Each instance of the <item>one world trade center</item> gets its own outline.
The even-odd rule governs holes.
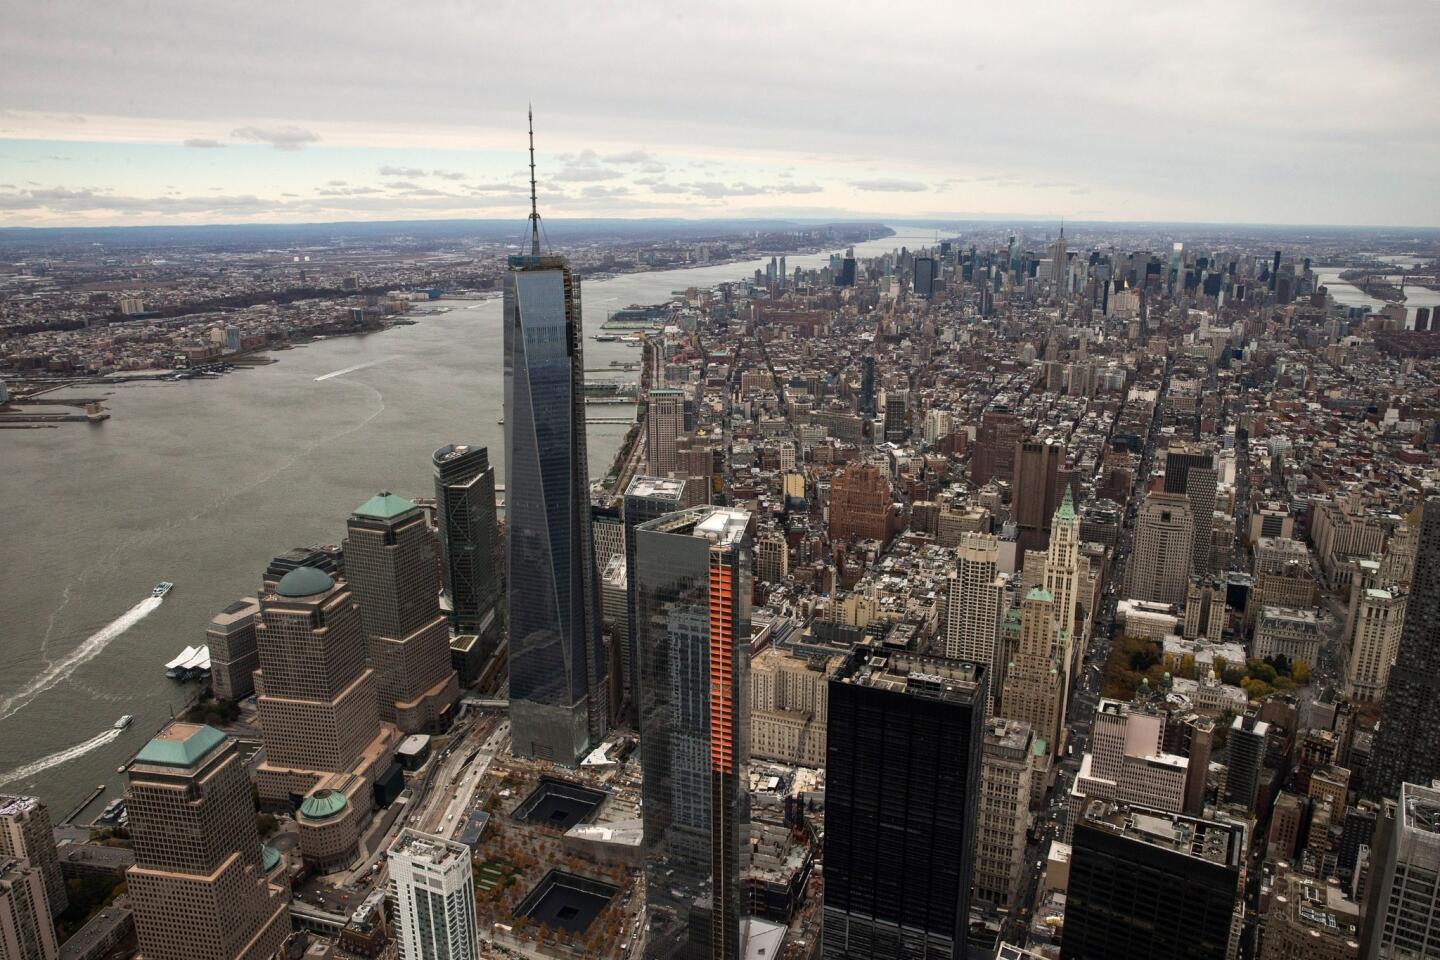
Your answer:
[[[507,524],[510,719],[514,753],[574,765],[605,735],[608,715],[590,522],[579,284],[561,255],[541,255],[535,191],[533,129],[530,148],[532,200],[530,253],[509,258],[503,299]]]

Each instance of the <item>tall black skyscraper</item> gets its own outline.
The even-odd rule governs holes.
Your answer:
[[[639,685],[647,928],[645,956],[657,960],[741,960],[741,873],[747,862],[749,838],[744,696],[748,685],[753,517],[747,510],[705,506],[670,513],[633,529],[637,561],[633,577],[638,584],[640,681]]]
[[[580,288],[562,256],[539,253],[539,215],[535,209],[532,135],[532,239],[530,255],[511,256],[503,290],[505,419],[507,479],[507,565],[511,726],[515,753],[575,764],[604,734],[609,720],[590,515],[584,396]]]
[[[933,295],[937,266],[936,260],[932,257],[924,256],[915,258],[913,262],[913,287],[915,295],[921,298],[930,299]]]
[[[449,444],[437,450],[433,456],[437,518],[440,534],[444,590],[451,603],[450,622],[454,633],[477,635],[487,655],[494,648],[503,616],[501,608],[501,579],[497,553],[496,501],[494,472],[485,447]]]
[[[1365,782],[1366,793],[1376,799],[1396,799],[1402,783],[1428,784],[1440,775],[1440,497],[1431,497],[1425,501],[1410,593],[1399,648],[1386,686],[1382,716]]]
[[[874,356],[868,354],[861,357],[861,381],[859,403],[859,413],[866,417],[874,417],[876,410],[876,396],[875,385],[876,363]]]
[[[1151,960],[1162,957],[1177,960],[1225,960],[1239,935],[1242,919],[1237,913],[1245,853],[1244,827],[1136,806],[1094,801],[1074,829],[1061,960]]]
[[[828,689],[826,821],[822,953],[826,960],[875,960],[895,958],[964,958],[975,846],[980,760],[983,743],[984,668],[969,662],[919,656],[863,645],[857,646],[832,677]]]

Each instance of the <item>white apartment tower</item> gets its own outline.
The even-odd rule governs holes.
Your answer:
[[[469,848],[463,844],[407,828],[401,831],[388,853],[390,891],[396,907],[396,927],[402,960],[475,960],[478,955],[476,903]]]

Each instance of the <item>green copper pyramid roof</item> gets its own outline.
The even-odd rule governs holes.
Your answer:
[[[277,848],[261,843],[261,860],[263,870],[268,873],[271,870],[280,862],[281,855]]]
[[[395,495],[387,491],[382,491],[355,509],[355,515],[379,519],[392,519],[412,510],[416,509],[416,504],[408,499]]]
[[[1053,595],[1042,587],[1037,586],[1032,588],[1027,594],[1025,599],[1049,602],[1053,601]]]
[[[1064,521],[1073,521],[1076,517],[1070,484],[1066,483],[1064,490],[1064,494],[1061,505],[1057,513],[1057,519]]]
[[[212,726],[200,726],[183,738],[153,738],[135,756],[135,762],[168,766],[192,767],[207,754],[226,739],[225,734]]]

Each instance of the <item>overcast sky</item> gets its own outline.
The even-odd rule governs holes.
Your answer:
[[[561,216],[1027,216],[1049,218],[1440,226],[1440,3],[1435,0],[1009,3],[751,2],[471,2],[0,0],[0,226],[524,216],[525,104],[535,102],[542,215]]]

